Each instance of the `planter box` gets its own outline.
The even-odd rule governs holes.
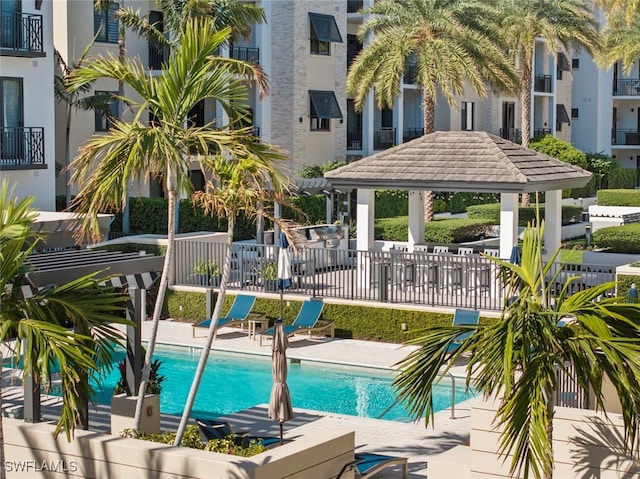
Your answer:
[[[137,396],[127,396],[126,393],[112,396],[111,409],[111,433],[118,436],[122,430],[129,428],[133,428]],[[147,394],[144,400],[140,428],[140,432],[151,434],[154,433],[160,433],[160,407],[159,403],[160,397],[156,394]]]

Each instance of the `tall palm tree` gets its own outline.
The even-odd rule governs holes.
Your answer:
[[[640,13],[640,0],[596,0],[595,4],[604,10],[608,19],[619,14],[622,14],[626,23],[630,26],[633,22],[633,17],[639,13]]]
[[[218,47],[228,39],[229,28],[218,32],[209,20],[193,20],[188,23],[180,46],[173,50],[160,75],[148,75],[145,66],[137,59],[126,59],[124,63],[113,57],[96,59],[86,64],[75,72],[71,83],[76,89],[98,78],[110,78],[124,81],[137,96],[128,100],[134,113],[131,123],[117,119],[107,134],[89,139],[83,146],[71,166],[74,171],[73,180],[81,186],[81,191],[73,202],[77,212],[84,213],[82,234],[97,234],[96,214],[106,210],[122,209],[126,202],[127,184],[130,180],[143,181],[150,173],[164,177],[168,202],[167,234],[168,240],[163,271],[157,295],[140,388],[144,393],[148,381],[160,316],[173,260],[175,229],[175,206],[178,192],[192,190],[189,174],[191,161],[202,159],[212,154],[227,154],[232,157],[244,157],[252,154],[259,157],[272,154],[271,146],[253,141],[246,130],[225,130],[225,125],[211,123],[201,127],[190,127],[187,120],[191,108],[205,98],[215,98],[232,117],[240,111],[247,97],[246,80],[254,74],[253,65],[214,56]],[[134,423],[138,429],[141,415],[143,394],[139,394]],[[141,121],[147,112],[154,121],[147,123]]]
[[[603,409],[603,379],[608,378],[615,387],[622,406],[627,446],[636,444],[640,422],[640,305],[627,303],[623,298],[597,299],[616,284],[606,283],[571,295],[567,294],[570,278],[551,307],[552,287],[558,280],[559,272],[553,275],[551,270],[558,251],[547,264],[542,264],[543,222],[540,229],[526,228],[524,235],[521,266],[489,257],[500,266],[505,278],[507,302],[500,318],[493,323],[476,327],[469,326],[439,327],[427,330],[423,336],[410,342],[421,346],[400,363],[401,372],[395,382],[401,398],[407,400],[414,417],[426,417],[427,422],[433,419],[433,388],[459,357],[465,355],[468,360],[466,371],[467,382],[486,398],[496,398],[500,402],[494,423],[504,428],[500,440],[499,452],[505,455],[512,454],[511,473],[519,476],[551,479],[553,467],[552,432],[553,408],[553,393],[557,387],[557,370],[567,371],[567,364],[573,365],[577,382],[584,391],[592,391],[597,408]],[[459,342],[459,348],[450,349],[460,334],[470,332],[471,336]],[[560,326],[559,319],[572,318],[568,325]]]
[[[294,247],[302,240],[294,231],[290,221],[274,217],[272,209],[264,206],[276,202],[296,209],[290,201],[286,199],[285,193],[289,192],[289,180],[278,167],[276,162],[285,160],[284,156],[248,156],[229,159],[218,155],[203,161],[204,170],[211,179],[208,183],[205,191],[193,193],[194,202],[202,205],[206,213],[211,213],[220,218],[225,217],[228,222],[226,248],[220,287],[206,339],[184,409],[174,444],[179,446],[187,425],[208,358],[226,292],[231,269],[232,243],[237,217],[241,214],[249,218],[266,218],[278,224],[283,232],[289,236]]]
[[[87,418],[86,402],[92,393],[87,380],[89,374],[97,369],[97,364],[109,364],[114,345],[120,342],[120,334],[111,324],[127,322],[122,319],[123,294],[100,287],[93,274],[57,287],[47,287],[28,297],[22,294],[22,286],[29,284],[26,275],[30,269],[29,256],[36,248],[42,237],[32,232],[32,223],[37,215],[32,206],[34,198],[29,196],[19,201],[5,180],[0,186],[0,299],[0,342],[15,340],[15,361],[19,359],[22,350],[23,369],[33,375],[36,383],[49,384],[54,372],[59,375],[63,402],[62,411],[55,430],[56,435],[64,430],[69,441],[76,426],[86,426]],[[0,464],[5,464],[4,441],[2,430],[2,415],[0,415]],[[0,479],[7,476],[4,467],[0,467]],[[51,369],[55,364],[57,371]]]
[[[621,61],[623,69],[626,74],[630,73],[636,61],[640,55],[640,11],[634,12],[628,21],[624,13],[620,11],[611,14],[603,33],[603,39],[602,46],[596,58],[599,65],[604,68],[611,68],[616,62]]]
[[[347,76],[347,91],[353,95],[356,109],[361,110],[368,95],[375,88],[375,97],[379,107],[392,106],[401,89],[401,80],[408,64],[414,61],[417,68],[416,81],[422,88],[423,100],[424,134],[435,132],[435,106],[438,93],[442,94],[451,106],[456,106],[456,96],[463,94],[466,81],[481,97],[488,93],[487,82],[499,90],[513,90],[518,80],[504,53],[495,40],[488,18],[487,10],[481,3],[468,0],[381,0],[362,12],[368,16],[357,34],[363,43],[371,37],[371,42],[357,55]],[[425,220],[433,219],[433,192],[427,192],[425,198]]]

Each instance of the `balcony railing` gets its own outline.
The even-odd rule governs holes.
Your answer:
[[[9,169],[22,169],[45,168],[44,155],[44,128],[40,127],[16,127],[14,128],[2,128],[2,134],[0,144],[0,168],[4,170]]]
[[[363,138],[362,131],[354,130],[347,130],[347,150],[362,150],[362,140]]]
[[[534,91],[539,92],[552,93],[552,77],[549,75],[535,75],[534,80]]]
[[[153,70],[160,70],[163,63],[167,61],[169,56],[169,49],[166,47],[159,46],[153,43],[149,43],[148,54],[148,60],[149,68]]]
[[[238,47],[232,47],[230,51],[230,57],[237,60],[244,61],[250,63],[259,64],[260,57],[258,48]]]
[[[374,131],[374,150],[382,150],[390,148],[395,146],[396,130],[395,128],[382,128]]]
[[[615,81],[613,87],[613,95],[618,96],[640,96],[640,79],[624,79]]]
[[[408,128],[403,130],[403,142],[406,142],[423,136],[424,134],[424,128]]]
[[[640,145],[640,133],[637,128],[633,129],[613,129],[612,134],[611,141],[612,145]]]
[[[417,65],[413,64],[408,64],[406,66],[403,78],[403,82],[406,84],[414,84],[416,83],[417,71]]]
[[[533,130],[533,137],[538,137],[543,136],[548,134],[552,134],[551,129],[547,128],[537,128]]]
[[[27,54],[31,54],[34,56],[44,56],[43,43],[42,15],[16,12],[11,13],[2,13],[1,17],[0,40],[0,49],[3,50],[3,54],[7,54],[6,50],[11,50],[16,53]]]
[[[513,128],[501,128],[499,131],[499,136],[504,139],[517,143],[521,143],[522,139],[521,130]]]
[[[347,13],[357,13],[359,10],[363,8],[363,0],[347,0]]]

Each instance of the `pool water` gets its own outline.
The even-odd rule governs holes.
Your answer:
[[[377,419],[397,398],[392,384],[393,376],[389,373],[372,369],[343,367],[305,361],[301,363],[289,363],[287,382],[294,407]],[[262,357],[212,351],[196,399],[192,415],[211,418],[268,403],[272,384],[271,359]],[[166,377],[161,396],[161,411],[168,414],[181,415],[200,356],[200,349],[190,350],[189,348],[157,346],[154,357],[162,362],[159,372]],[[115,367],[95,385],[98,403],[109,404],[115,385],[119,378],[119,368]],[[437,389],[434,402],[436,411],[449,408],[451,399],[451,384],[446,378]],[[412,421],[403,405],[397,405],[383,415],[382,419],[401,421]],[[470,398],[463,387],[456,387],[456,402]],[[116,357],[119,362],[124,356],[123,352]]]

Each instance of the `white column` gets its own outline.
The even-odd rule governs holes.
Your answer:
[[[423,191],[409,191],[408,200],[408,243],[409,251],[413,251],[413,246],[416,244],[420,244],[424,243],[424,230],[425,226],[424,215],[424,208]]]
[[[277,245],[279,244],[280,232],[280,227],[276,224],[274,224],[274,244]],[[281,218],[281,207],[280,203],[276,202],[274,204],[274,218],[279,219]]]
[[[256,41],[257,45],[260,49],[260,65],[269,79],[272,75],[272,58],[271,39],[272,35],[271,28],[271,0],[256,2],[256,6],[261,7],[264,11],[267,22],[263,23],[257,25]],[[267,95],[264,99],[259,99],[259,93],[255,87],[255,115],[257,126],[260,126],[260,135],[263,142],[270,143],[272,134],[271,121],[271,117],[272,95]]]
[[[562,209],[561,210],[562,196],[562,190],[553,190],[545,192],[545,221],[544,244],[545,253],[543,257],[548,260],[554,252],[561,246],[561,241]]]
[[[325,194],[325,207],[326,223],[328,224],[332,224],[333,222],[333,214],[334,194],[332,193],[328,193],[330,194]]]
[[[357,193],[357,220],[356,243],[356,249],[359,251],[368,251],[373,247],[374,241],[374,216],[375,190],[358,188]]]
[[[402,88],[400,94],[396,98],[394,103],[393,114],[393,122],[395,130],[395,144],[398,145],[403,144],[403,94]]]
[[[513,246],[517,244],[518,236],[518,194],[510,193],[501,193],[500,204],[501,208],[500,215],[500,258],[507,259],[510,257]]]

